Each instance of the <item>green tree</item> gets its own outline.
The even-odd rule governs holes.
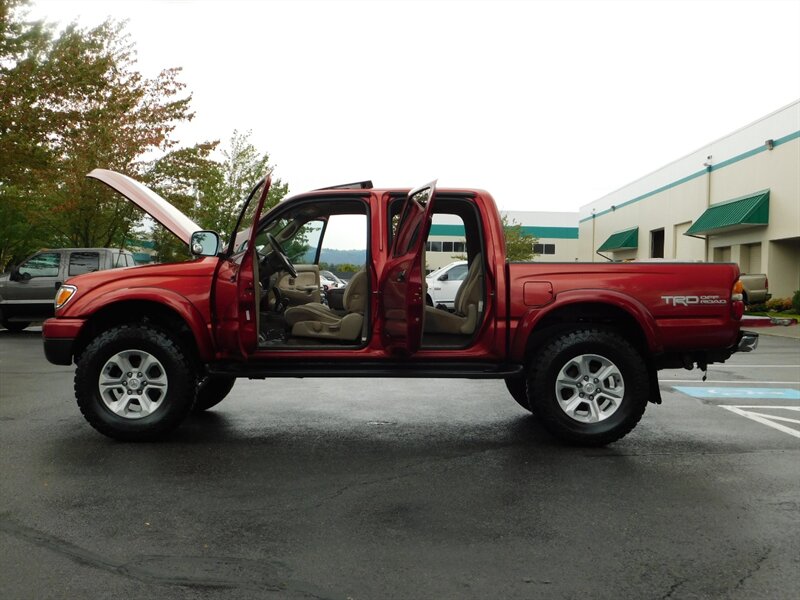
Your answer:
[[[193,117],[189,109],[190,95],[182,95],[184,85],[178,81],[179,69],[166,69],[150,80],[136,70],[134,47],[124,32],[124,25],[108,21],[94,28],[81,28],[73,24],[57,35],[45,23],[25,21],[25,0],[3,0],[0,4],[0,158],[0,206],[5,206],[2,222],[15,224],[6,228],[0,247],[0,263],[40,245],[111,246],[121,245],[139,218],[131,206],[102,185],[86,180],[85,174],[95,167],[109,168],[133,175],[141,173],[140,157],[148,151],[168,149],[173,143],[170,137],[177,123]]]
[[[250,141],[250,131],[244,134],[234,131],[227,147],[220,152],[222,160],[215,159],[213,155],[218,149],[219,141],[205,142],[192,147],[173,150],[147,165],[143,177],[144,181],[167,200],[203,228],[219,232],[224,238],[230,234],[242,208],[242,204],[256,183],[270,168],[268,154],[259,152]],[[165,262],[188,258],[188,249],[171,234],[159,226],[150,234],[139,231],[140,236],[149,235],[155,241],[159,260]],[[288,185],[274,178],[265,204],[266,208],[272,207],[288,193]]]
[[[520,223],[512,219],[510,224],[507,217],[503,214],[502,221],[506,245],[506,252],[507,260],[512,261],[528,261],[535,258],[534,245],[538,240],[536,237],[524,232]]]

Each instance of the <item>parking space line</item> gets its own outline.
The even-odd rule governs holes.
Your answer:
[[[694,379],[659,379],[659,382],[664,383],[701,383],[701,382],[700,378]],[[780,385],[800,385],[800,381],[759,381],[757,383],[761,384]],[[735,382],[728,380],[707,380],[702,383],[709,384],[715,383],[722,384],[730,384]],[[747,383],[746,381],[741,383]]]
[[[800,438],[800,431],[791,428],[776,422],[762,415],[741,409],[746,407],[724,405],[720,405],[720,407],[741,416],[788,434],[796,438]],[[745,408],[757,408],[762,409],[769,408],[774,409],[778,408],[783,409],[794,410],[798,407],[769,406],[771,407],[749,406]]]

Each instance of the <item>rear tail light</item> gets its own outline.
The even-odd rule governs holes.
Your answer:
[[[742,301],[743,299],[744,286],[741,280],[737,280],[733,287],[732,291],[732,295],[731,299],[734,301]]]
[[[741,280],[737,280],[732,288],[731,299],[731,311],[732,317],[736,320],[741,320],[744,312],[744,304],[743,299],[744,287]]]
[[[765,275],[765,282],[764,287],[765,285],[765,290],[769,291],[769,284],[768,279]]]

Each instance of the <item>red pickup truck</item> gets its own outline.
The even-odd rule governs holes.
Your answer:
[[[648,402],[661,403],[657,371],[663,368],[706,366],[757,346],[757,334],[739,331],[743,307],[738,267],[733,264],[648,263],[507,263],[503,229],[496,205],[488,192],[470,189],[437,189],[435,182],[413,190],[373,189],[370,184],[343,186],[297,195],[263,212],[271,179],[264,177],[244,201],[238,221],[225,244],[216,232],[204,231],[151,190],[122,174],[98,169],[89,174],[120,192],[188,244],[195,259],[183,263],[154,265],[85,274],[71,279],[55,295],[56,313],[43,326],[44,354],[57,365],[76,364],[75,391],[82,415],[101,433],[122,440],[143,440],[163,436],[179,425],[191,412],[211,408],[229,393],[237,377],[435,377],[504,379],[511,396],[558,438],[577,444],[600,445],[618,440],[637,425]],[[443,213],[464,223],[468,272],[451,309],[425,305],[425,249],[432,216]],[[319,261],[335,223],[349,223],[352,248],[361,240],[365,262],[346,287],[325,298],[319,287]]]

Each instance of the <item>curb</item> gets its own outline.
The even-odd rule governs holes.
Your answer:
[[[798,321],[794,318],[767,317],[755,316],[750,317],[746,316],[741,319],[741,327],[761,327],[788,326],[797,325]]]

